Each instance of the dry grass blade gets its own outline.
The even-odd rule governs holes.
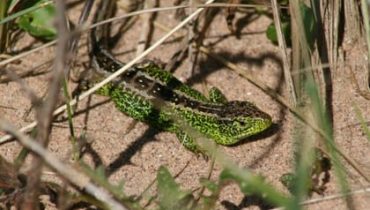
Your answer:
[[[136,54],[137,56],[141,54],[147,47],[150,42],[151,36],[151,35],[153,32],[153,20],[155,16],[153,13],[147,13],[142,16],[143,22],[142,29],[138,44],[136,51]],[[152,7],[156,7],[155,3],[151,1],[145,1],[144,5],[144,9],[148,9]]]
[[[292,82],[291,68],[288,57],[287,48],[285,40],[286,40],[284,36],[283,36],[281,23],[280,18],[280,10],[278,5],[277,0],[271,0],[272,4],[272,9],[274,18],[274,22],[276,27],[278,42],[280,48],[282,53],[283,64],[284,76],[288,91],[290,94],[291,105],[294,107],[297,105],[297,98],[294,87],[293,80]]]
[[[369,60],[370,56],[370,23],[369,12],[369,8],[368,1],[362,0],[361,1],[361,9],[363,17],[364,26],[366,33],[366,37],[368,53],[367,57]],[[367,77],[367,85],[368,83],[367,89],[369,89],[370,83],[370,65],[368,60]]]
[[[5,50],[7,43],[9,34],[8,31],[8,24],[1,24],[0,27],[0,54],[2,54]],[[4,0],[0,0],[0,20],[6,17],[7,11],[7,7],[8,1]]]
[[[7,122],[0,120],[0,128],[5,131],[16,137],[21,144],[30,150],[43,160],[47,164],[60,175],[66,179],[75,186],[82,190],[82,189],[95,198],[103,203],[105,203],[109,208],[114,209],[124,210],[126,208],[112,198],[108,193],[89,181],[89,178],[82,174],[78,172],[73,168],[67,165],[66,165],[51,153],[46,150],[43,146],[34,139],[32,139],[18,131],[12,126]]]
[[[57,47],[53,74],[51,82],[49,86],[48,96],[43,103],[36,107],[36,118],[38,122],[37,129],[37,134],[36,138],[40,144],[45,147],[49,144],[49,139],[53,114],[58,98],[62,80],[61,80],[64,76],[64,70],[66,65],[68,46],[69,36],[65,16],[65,7],[64,2],[58,1],[56,2],[57,14],[56,18],[58,23],[58,31],[59,39]],[[43,160],[38,157],[35,157],[27,178],[27,184],[21,207],[23,209],[38,209],[38,199],[41,180],[40,181],[41,175]]]
[[[9,58],[0,62],[0,67],[2,67],[6,65],[22,58],[26,56],[41,50],[46,48],[52,46],[58,42],[55,40],[53,41],[52,41],[40,46],[33,49],[17,55]]]

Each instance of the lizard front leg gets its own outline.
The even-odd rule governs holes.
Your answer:
[[[208,93],[209,99],[211,102],[216,103],[223,104],[227,103],[227,100],[225,96],[218,88],[214,87],[212,87],[209,91]]]

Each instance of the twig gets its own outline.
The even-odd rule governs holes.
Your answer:
[[[20,59],[26,56],[38,51],[51,46],[57,43],[57,40],[53,40],[55,41],[51,41],[45,44],[28,51],[17,55],[9,58],[0,62],[0,67],[4,66],[15,61]]]
[[[79,156],[78,153],[79,152],[76,148],[76,140],[73,122],[72,118],[73,116],[73,110],[72,106],[68,105],[72,97],[70,93],[71,92],[68,87],[68,83],[67,81],[70,77],[70,70],[74,65],[75,60],[76,62],[77,48],[81,35],[81,33],[76,33],[71,40],[70,39],[71,44],[68,51],[66,53],[69,55],[68,60],[70,60],[66,69],[65,76],[63,80],[63,92],[66,99],[67,110],[68,122],[70,134],[70,138],[72,142],[74,148],[73,157],[74,159]],[[77,29],[78,28],[82,28],[86,21],[90,13],[92,7],[95,0],[87,0],[84,5],[83,9],[79,18],[78,25]]]
[[[88,181],[90,179],[73,168],[65,164],[61,161],[54,155],[46,150],[43,146],[34,139],[32,139],[18,131],[6,121],[0,119],[0,128],[14,136],[22,145],[34,153],[38,156],[51,168],[61,176],[67,180],[79,189],[83,190],[112,209],[125,210],[126,208],[112,198],[108,193],[98,186]]]
[[[280,13],[278,5],[277,0],[271,0],[275,26],[277,34],[278,42],[281,51],[283,62],[283,66],[285,81],[287,85],[288,92],[290,93],[290,97],[292,106],[295,107],[297,104],[297,97],[295,92],[294,85],[292,80],[291,69],[288,57],[287,49],[286,45],[285,38],[282,32],[282,28],[280,18]]]
[[[87,0],[82,11],[78,22],[78,26],[82,28],[83,24],[85,24],[86,21],[89,16],[92,7],[95,1],[96,0]],[[73,58],[77,51],[76,50],[80,39],[79,39],[81,34],[78,34],[73,38],[70,50],[71,52],[72,58]]]
[[[61,85],[61,80],[64,76],[64,69],[66,65],[67,55],[69,36],[65,16],[65,5],[63,1],[56,1],[57,12],[56,17],[58,28],[58,32],[59,40],[57,45],[55,62],[54,63],[54,71],[49,88],[48,95],[43,103],[36,107],[36,118],[38,122],[37,129],[37,140],[42,146],[46,147],[49,142],[49,138],[51,130],[51,125],[54,108],[55,109]],[[38,202],[39,190],[41,182],[41,174],[43,161],[40,157],[35,157],[27,178],[27,183],[23,199],[23,203],[21,205],[21,209],[38,209]]]

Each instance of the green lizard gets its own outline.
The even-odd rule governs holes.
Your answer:
[[[146,123],[158,129],[175,133],[183,145],[188,149],[192,151],[200,151],[193,139],[187,133],[183,131],[180,125],[172,120],[169,116],[174,115],[180,118],[190,126],[206,136],[214,140],[217,144],[226,145],[232,145],[247,137],[261,132],[268,128],[272,122],[270,116],[251,103],[246,101],[232,101],[228,102],[223,94],[216,88],[211,89],[209,95],[209,99],[196,90],[182,83],[170,73],[162,69],[152,61],[146,61],[132,67],[120,75],[121,76],[98,90],[98,94],[104,95],[110,97],[120,111],[135,119]],[[92,47],[91,52],[93,64],[96,70],[94,79],[92,79],[93,83],[97,82],[116,71],[123,66],[123,63],[113,57],[100,43],[103,40],[99,40],[94,29],[91,33],[91,39]],[[160,109],[156,104],[158,101],[167,105],[171,109]]]

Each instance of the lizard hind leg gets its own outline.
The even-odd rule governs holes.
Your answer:
[[[202,156],[206,159],[207,159],[206,151],[202,150],[196,143],[193,139],[192,137],[191,137],[187,134],[185,132],[179,131],[180,132],[176,132],[176,135],[179,140],[184,147],[194,153],[198,155],[200,154]]]

